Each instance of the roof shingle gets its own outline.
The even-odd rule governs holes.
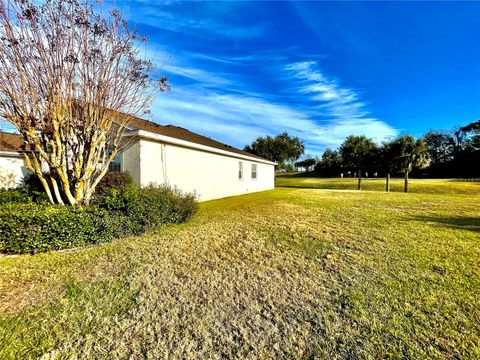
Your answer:
[[[137,117],[129,116],[128,119],[129,126],[131,126],[138,130],[142,130],[194,143],[241,155],[259,159],[259,160],[270,161],[261,157],[236,148],[226,144],[217,141],[205,136],[200,135],[183,128],[171,125],[160,125],[151,121],[142,119]],[[23,140],[22,135],[0,132],[0,151],[12,151],[19,152],[22,150]]]
[[[183,128],[171,125],[160,125],[156,123],[136,117],[130,117],[129,121],[129,125],[137,129],[147,131],[158,134],[206,146],[230,152],[232,153],[259,159],[259,160],[270,161],[270,160],[261,157],[217,141],[205,136],[200,135]]]
[[[0,132],[0,151],[19,152],[22,150],[23,140],[22,136],[18,134],[8,133],[4,132]]]

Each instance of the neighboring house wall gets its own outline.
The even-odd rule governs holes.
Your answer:
[[[239,158],[232,156],[218,154],[180,146],[142,139],[138,142],[140,150],[140,182],[136,181],[140,186],[167,184],[176,187],[183,191],[197,193],[202,201],[236,195],[267,190],[274,188],[274,165],[252,160]],[[128,167],[128,162],[124,161],[125,166],[123,170],[131,173],[137,170]],[[243,179],[239,179],[239,162],[243,163]],[[256,179],[252,179],[252,164],[256,164]]]
[[[0,189],[8,189],[18,187],[22,182],[25,176],[31,173],[29,171],[25,166],[23,157],[21,154],[14,152],[6,152],[0,151]]]

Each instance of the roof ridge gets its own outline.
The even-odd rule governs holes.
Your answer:
[[[209,147],[219,149],[236,154],[247,156],[270,162],[272,161],[237,148],[231,145],[213,139],[209,136],[201,135],[190,130],[182,127],[170,124],[166,125],[162,125],[150,120],[140,118],[136,116],[129,115],[130,123],[134,128],[158,134]],[[0,139],[0,150],[21,151],[23,143],[23,137],[19,134],[0,131],[3,136]]]
[[[144,131],[151,132],[185,141],[194,143],[210,147],[224,150],[229,152],[251,157],[254,158],[265,161],[272,162],[272,161],[259,156],[237,148],[235,147],[221,142],[204,135],[201,135],[185,128],[170,124],[166,125],[161,125],[152,121],[132,116],[131,118],[130,125]]]

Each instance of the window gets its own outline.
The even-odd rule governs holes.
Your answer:
[[[243,178],[243,162],[239,162],[239,167],[238,176],[239,180],[242,180]]]
[[[108,167],[108,171],[111,172],[117,172],[115,173],[121,172],[121,154],[119,153],[117,153],[115,157],[110,163]]]
[[[252,164],[251,167],[251,178],[253,179],[257,179],[257,164]]]

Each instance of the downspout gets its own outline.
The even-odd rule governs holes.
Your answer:
[[[166,144],[162,144],[161,147],[161,154],[162,168],[163,182],[164,184],[168,184],[167,170],[166,157]]]

